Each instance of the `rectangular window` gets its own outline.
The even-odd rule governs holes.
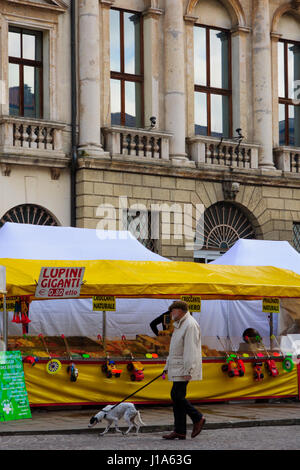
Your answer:
[[[232,117],[231,66],[231,37],[229,31],[206,26],[195,25],[194,30],[194,62],[195,92],[194,107],[195,105],[195,134],[227,138],[232,135]]]
[[[148,249],[153,252],[158,253],[159,245],[159,212],[139,210],[133,209],[127,209],[129,210],[124,210],[122,215],[123,217],[123,230],[127,230],[141,243]]]
[[[300,105],[299,101],[300,75],[300,43],[291,42],[286,40],[279,40],[278,47],[278,85],[279,107],[279,145],[294,146],[300,147]]]
[[[111,75],[111,124],[133,127],[143,127],[143,69],[142,40],[143,36],[142,27],[142,18],[139,13],[114,9],[110,9],[110,53]]]
[[[38,118],[42,118],[43,100],[43,70],[42,47],[42,33],[37,31],[32,31],[21,28],[10,27],[8,41],[9,65],[9,109],[10,115]]]

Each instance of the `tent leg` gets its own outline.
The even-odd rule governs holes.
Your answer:
[[[107,330],[106,315],[106,311],[101,312],[103,313],[102,331],[102,336],[104,349],[106,352],[106,338]]]
[[[6,305],[6,295],[3,295],[3,338],[5,351],[7,351],[8,343],[8,321]]]
[[[272,351],[273,347],[273,338],[272,340],[274,328],[273,319],[273,313],[270,313],[269,316],[270,332],[270,348]]]

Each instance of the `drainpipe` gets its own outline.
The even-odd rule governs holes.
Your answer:
[[[76,65],[76,0],[71,0],[70,4],[71,26],[71,97],[71,226],[76,228],[76,177],[77,155],[77,137],[76,133],[77,119],[77,85],[76,74],[77,74]]]

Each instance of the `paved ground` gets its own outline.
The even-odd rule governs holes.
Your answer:
[[[103,436],[99,435],[104,426],[100,424],[90,429],[86,428],[90,418],[98,409],[88,408],[49,410],[32,408],[32,419],[0,423],[0,451],[72,450],[68,457],[76,466],[86,454],[77,451],[98,451],[96,461],[103,468],[109,468],[113,466],[142,469],[178,464],[191,466],[201,461],[201,451],[213,451],[209,455],[210,462],[220,463],[223,455],[214,451],[243,450],[255,451],[270,450],[300,450],[300,403],[292,400],[283,400],[266,403],[245,402],[212,404],[197,406],[205,415],[207,422],[201,434],[194,439],[190,437],[191,424],[185,441],[167,441],[162,438],[163,434],[173,429],[173,421],[172,406],[138,406],[145,424],[139,435],[132,434],[124,436],[113,431]],[[21,457],[21,464],[25,456],[14,452],[14,459]],[[276,454],[272,453],[268,458],[272,456],[276,458]]]
[[[270,426],[300,426],[300,402],[285,400],[266,403],[245,402],[231,403],[220,403],[200,405],[196,405],[206,417],[205,431],[218,429]],[[78,409],[54,409],[50,410],[32,408],[32,419],[9,422],[0,422],[0,436],[4,436],[36,434],[40,436],[44,434],[75,434],[88,432],[90,435],[97,434],[106,426],[100,422],[95,428],[87,429],[90,417],[100,409],[91,407]],[[172,406],[138,406],[146,426],[141,428],[141,434],[157,432],[162,432],[173,429],[173,419]],[[122,421],[120,428],[125,425]]]
[[[178,460],[185,457],[187,465],[189,461],[188,455],[195,457],[195,463],[200,463],[196,457],[197,451],[206,450],[299,450],[300,444],[300,426],[268,427],[233,429],[222,429],[210,430],[204,429],[200,435],[193,439],[189,435],[185,441],[167,441],[162,438],[162,432],[142,433],[137,436],[133,434],[126,436],[118,434],[108,434],[104,436],[99,436],[99,432],[86,432],[78,434],[25,435],[11,436],[0,436],[0,450],[88,450],[111,451],[97,456],[97,463],[108,463],[108,458],[124,458],[124,455],[142,457],[143,466],[139,465],[140,468],[146,468],[144,460],[148,460],[148,466],[151,467],[151,461],[159,457],[160,463],[164,455],[173,456],[173,464],[175,455]],[[76,463],[77,456],[76,452],[72,462]],[[147,451],[146,456],[142,451]],[[133,467],[138,467],[134,463]]]

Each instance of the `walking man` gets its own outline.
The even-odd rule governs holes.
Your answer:
[[[186,416],[188,415],[193,423],[192,438],[196,437],[201,431],[205,423],[205,419],[201,413],[186,399],[187,386],[190,380],[202,380],[202,363],[201,334],[199,325],[189,312],[187,303],[182,301],[175,301],[169,308],[173,321],[174,330],[171,339],[169,351],[169,355],[167,359],[165,370],[168,374],[169,381],[173,381],[171,396],[173,402],[174,424],[174,431],[169,434],[163,436],[164,439],[186,439]]]

